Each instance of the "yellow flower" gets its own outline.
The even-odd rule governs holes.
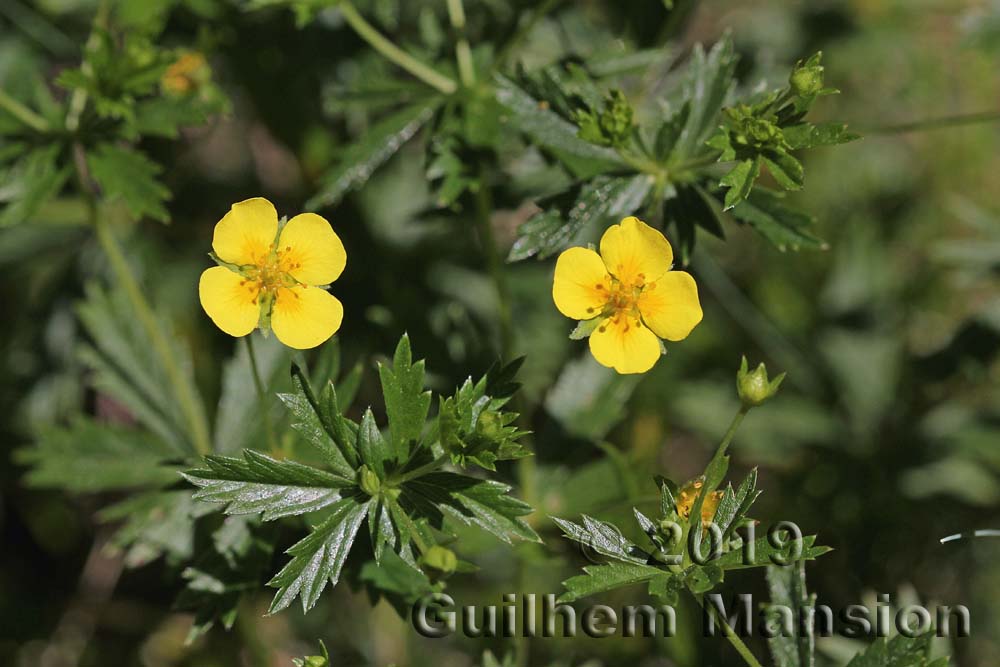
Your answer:
[[[179,95],[190,93],[208,80],[210,73],[205,56],[198,52],[187,52],[182,55],[166,69],[161,78],[161,86],[169,93]]]
[[[280,225],[274,205],[264,198],[253,198],[232,205],[231,209],[215,227],[212,246],[219,265],[202,272],[199,285],[200,301],[207,314],[220,329],[235,337],[245,336],[259,326],[264,331],[272,330],[281,342],[292,348],[305,349],[315,347],[330,338],[340,327],[343,316],[342,303],[321,287],[336,280],[346,266],[346,253],[342,242],[324,218],[312,213],[300,214]]]
[[[661,354],[660,338],[676,342],[686,338],[703,317],[694,279],[686,272],[670,270],[673,258],[671,246],[663,234],[634,217],[628,217],[606,230],[600,242],[600,255],[592,250],[578,247],[565,250],[557,259],[553,287],[553,298],[558,310],[568,317],[588,321],[593,325],[589,343],[592,354],[599,363],[622,373],[641,373],[651,369]]]
[[[689,482],[679,489],[678,497],[676,501],[676,509],[679,515],[685,519],[689,517],[694,504],[701,491],[704,482],[699,480]],[[702,524],[705,528],[711,524],[723,495],[723,491],[714,491],[706,496],[703,502],[701,512]]]

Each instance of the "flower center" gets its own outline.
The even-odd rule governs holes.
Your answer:
[[[595,285],[595,289],[606,296],[605,303],[599,314],[611,319],[612,324],[619,325],[624,317],[625,321],[624,325],[626,332],[630,326],[629,320],[634,319],[634,326],[641,326],[641,315],[638,304],[641,294],[645,291],[657,288],[655,282],[645,282],[645,275],[640,273],[636,277],[634,283],[625,283],[612,276],[610,283],[610,288],[602,284]],[[606,325],[602,325],[600,329],[603,333]],[[593,313],[593,309],[588,309]]]
[[[291,258],[291,247],[287,246],[282,249],[275,249],[273,243],[268,246],[268,253],[259,259],[257,264],[245,269],[244,274],[245,278],[240,284],[247,289],[254,296],[253,303],[258,304],[263,299],[276,302],[280,289],[292,287],[298,284],[290,272],[301,265]]]

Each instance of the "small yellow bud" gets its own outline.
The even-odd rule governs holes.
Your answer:
[[[439,545],[434,545],[422,555],[421,561],[424,566],[432,568],[446,574],[454,572],[457,566],[457,557],[454,552],[447,548]]]

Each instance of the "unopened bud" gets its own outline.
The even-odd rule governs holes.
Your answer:
[[[772,380],[768,380],[768,374],[764,363],[760,363],[753,371],[749,371],[746,357],[744,356],[741,362],[741,366],[737,374],[737,389],[740,400],[745,408],[759,406],[777,393],[779,387],[785,377],[785,373],[780,374]]]
[[[424,566],[432,568],[446,574],[454,572],[457,566],[457,557],[455,553],[449,549],[435,544],[422,555],[421,561]]]
[[[358,471],[358,484],[364,492],[371,496],[377,495],[381,489],[381,481],[376,473],[364,464]]]

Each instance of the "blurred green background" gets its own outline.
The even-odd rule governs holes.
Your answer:
[[[650,504],[653,472],[683,480],[700,473],[737,404],[732,380],[742,352],[789,376],[778,398],[749,416],[734,445],[734,477],[758,464],[764,493],[754,513],[765,524],[790,519],[836,550],[807,566],[808,579],[820,602],[837,607],[887,592],[900,599],[969,606],[972,636],[942,646],[961,667],[991,667],[1000,653],[1000,539],[938,543],[945,534],[1000,526],[1000,137],[996,122],[919,124],[927,120],[997,110],[1000,105],[1000,3],[910,0],[682,2],[589,0],[558,4],[531,32],[517,55],[529,66],[622,41],[636,47],[709,43],[731,30],[745,81],[783,75],[798,58],[822,49],[829,83],[843,91],[818,108],[821,117],[847,121],[864,140],[808,154],[806,187],[795,199],[819,217],[818,233],[830,246],[826,252],[780,253],[751,232],[730,225],[725,243],[702,236],[691,269],[700,284],[705,321],[643,378],[619,378],[597,367],[550,301],[552,261],[510,264],[517,352],[528,356],[522,371],[538,463],[535,488],[519,491],[541,507],[534,520],[546,544],[517,547],[531,565],[519,582],[511,549],[480,535],[463,536],[461,555],[484,569],[451,580],[448,592],[461,604],[499,604],[502,592],[553,592],[586,561],[545,517],[587,514],[625,521],[633,504]],[[94,516],[111,499],[28,487],[10,453],[31,443],[39,431],[81,412],[128,420],[93,387],[74,352],[86,338],[73,311],[88,281],[106,277],[106,265],[73,200],[46,206],[31,224],[0,231],[4,323],[0,333],[3,452],[0,505],[0,663],[20,666],[288,665],[324,639],[337,664],[477,665],[483,650],[505,653],[502,640],[422,640],[384,603],[372,609],[366,595],[342,584],[305,618],[297,608],[265,619],[268,592],[248,601],[236,627],[183,645],[191,617],[170,609],[177,590],[176,568],[162,558],[142,568],[123,569],[120,556],[103,552],[111,528]],[[170,226],[147,222],[120,232],[159,312],[193,343],[195,372],[210,406],[219,393],[220,367],[235,345],[203,315],[195,291],[215,223],[234,201],[262,194],[293,215],[315,191],[317,177],[367,122],[362,110],[341,108],[337,88],[377,60],[331,10],[301,29],[287,6],[156,1],[142,10],[167,12],[164,43],[202,46],[232,110],[174,141],[151,141],[144,147],[165,167],[164,180],[174,195]],[[366,370],[355,409],[378,399],[371,361],[387,355],[404,329],[427,364],[433,388],[447,390],[490,366],[498,348],[497,304],[468,215],[436,211],[425,173],[426,138],[421,135],[336,209],[323,210],[349,249],[348,271],[332,288],[347,311],[338,339],[346,365],[362,362]],[[72,0],[0,0],[0,86],[77,64],[95,6]],[[542,640],[531,644],[531,664],[729,665],[739,660],[722,641],[699,638],[697,609],[681,606],[678,638]],[[375,0],[357,4],[376,25],[405,43],[416,40],[420,12],[444,3]],[[501,189],[491,223],[504,251],[527,214],[515,183]],[[533,3],[467,1],[472,41]],[[825,664],[842,664],[862,645],[831,639],[819,645]],[[727,580],[726,591],[766,594],[759,572]],[[616,605],[645,602],[644,590],[601,600]]]

